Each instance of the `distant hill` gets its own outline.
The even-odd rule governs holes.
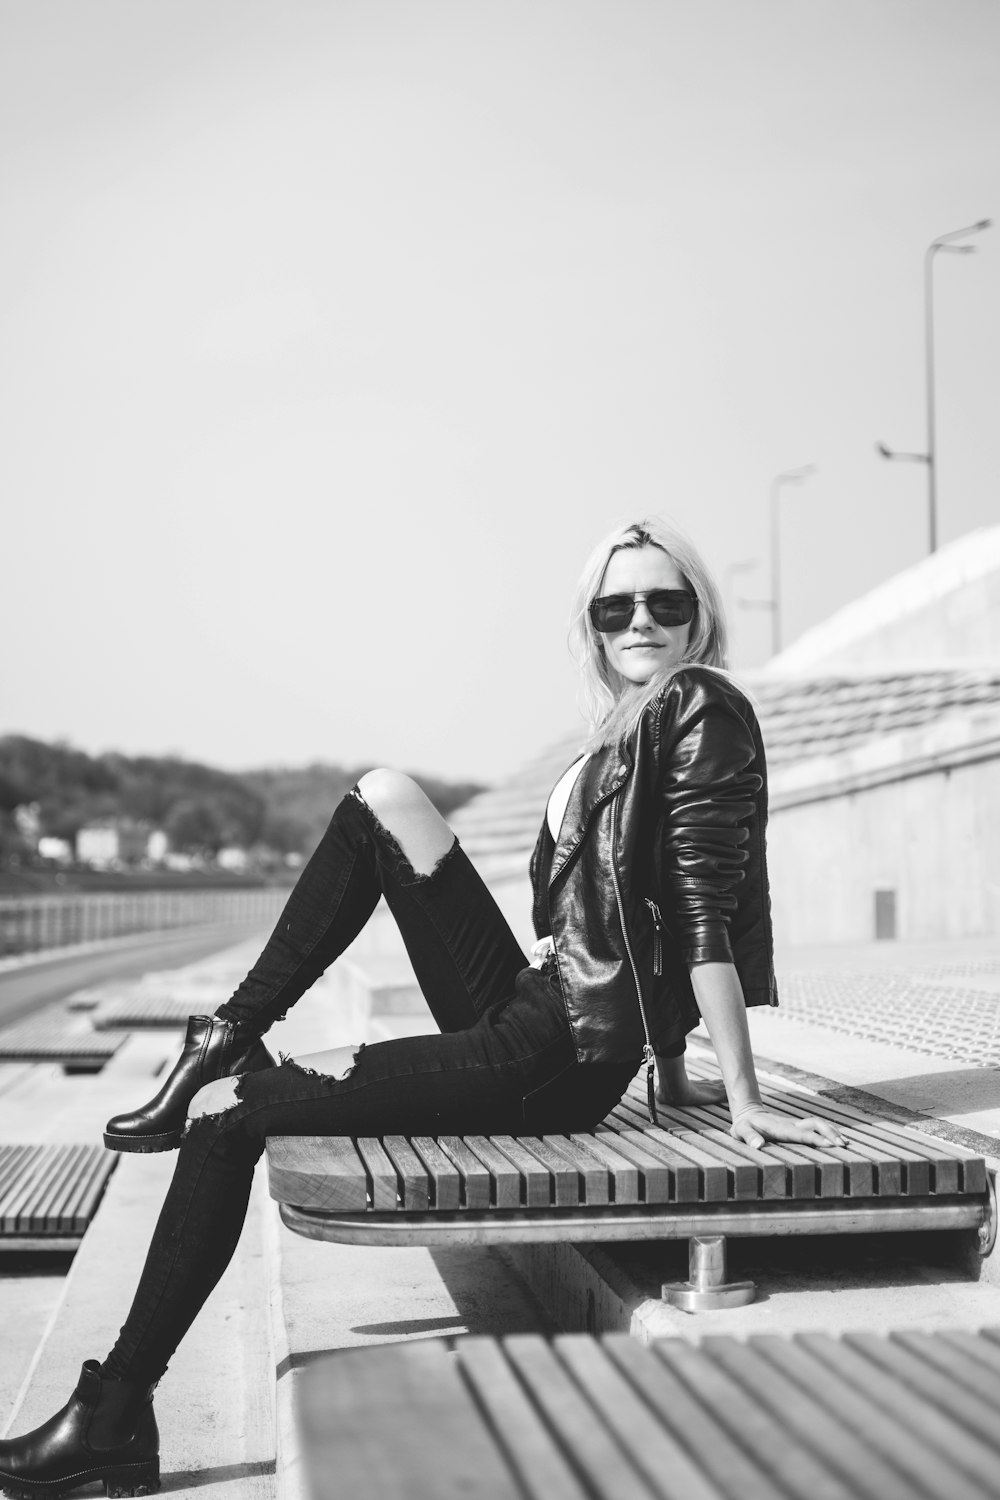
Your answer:
[[[25,851],[14,814],[17,807],[38,804],[40,833],[72,840],[83,825],[112,819],[129,819],[166,830],[175,849],[210,854],[227,845],[265,845],[282,853],[309,852],[318,840],[338,800],[369,767],[346,768],[318,763],[304,768],[269,768],[238,774],[175,757],[128,757],[113,751],[93,756],[62,743],[51,744],[20,735],[0,736],[0,857]],[[419,776],[421,786],[444,815],[483,789],[476,783],[455,783]]]
[[[281,852],[311,850],[319,840],[337,803],[371,766],[348,768],[322,763],[315,763],[302,768],[266,768],[243,773],[241,781],[263,799],[266,810],[261,840]],[[484,788],[482,784],[470,782],[453,783],[414,773],[414,778],[444,817]]]

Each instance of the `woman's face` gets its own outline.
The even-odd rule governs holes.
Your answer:
[[[646,683],[656,674],[680,661],[687,647],[691,625],[663,626],[657,624],[647,610],[644,599],[637,600],[631,621],[623,630],[600,635],[609,663],[624,679],[639,684]],[[599,596],[616,594],[643,595],[655,589],[683,589],[690,592],[689,585],[670,557],[658,547],[647,546],[640,548],[624,548],[612,553],[598,592]]]

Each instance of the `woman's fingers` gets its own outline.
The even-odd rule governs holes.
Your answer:
[[[808,1117],[798,1119],[762,1109],[754,1111],[732,1127],[732,1136],[757,1149],[768,1141],[805,1144],[822,1148],[826,1146],[844,1146],[846,1142],[842,1132],[831,1122],[820,1117]]]

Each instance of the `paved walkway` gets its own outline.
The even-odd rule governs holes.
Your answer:
[[[785,949],[778,953],[780,1006],[775,1010],[758,1008],[749,1013],[753,1043],[760,1056],[846,1087],[862,1090],[901,1108],[955,1127],[974,1147],[1000,1156],[1000,938],[934,943],[876,943],[835,948]]]

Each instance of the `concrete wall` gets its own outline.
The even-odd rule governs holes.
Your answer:
[[[774,811],[769,824],[768,850],[775,935],[784,944],[870,940],[875,933],[875,890],[896,891],[897,937],[931,939],[1000,933],[1000,760],[993,759],[900,780],[830,798]]]
[[[883,664],[888,661],[919,661],[929,666],[939,662],[949,665],[956,658],[1000,658],[1000,573],[994,573],[970,581],[966,586],[896,620],[874,627],[865,637],[843,644],[835,654],[836,663]]]

